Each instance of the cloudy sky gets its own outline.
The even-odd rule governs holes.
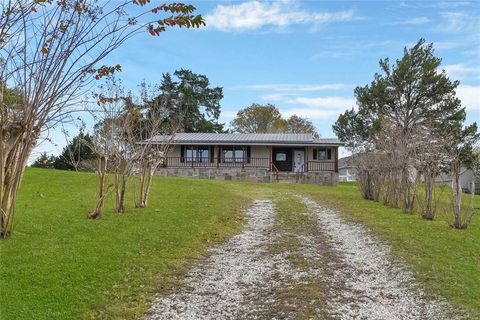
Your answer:
[[[461,81],[457,93],[467,108],[469,122],[480,120],[480,1],[450,2],[417,1],[413,2],[375,1],[293,1],[212,1],[192,2],[206,19],[207,27],[200,30],[170,30],[159,37],[141,36],[130,41],[108,59],[113,63],[119,63],[123,65],[122,77],[127,87],[134,88],[143,80],[152,83],[159,82],[163,73],[185,68],[208,76],[213,86],[224,87],[221,120],[228,124],[238,110],[253,103],[273,103],[286,115],[297,114],[311,119],[323,137],[334,136],[331,127],[341,112],[355,105],[353,90],[355,86],[368,84],[379,69],[378,60],[387,56],[392,60],[401,57],[405,46],[411,46],[421,37],[434,44],[437,56],[442,58],[444,68],[450,77]],[[63,145],[59,132],[51,132],[51,136],[57,145],[46,142],[36,150],[58,153]]]

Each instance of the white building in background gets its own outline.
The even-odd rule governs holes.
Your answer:
[[[341,182],[356,181],[357,167],[352,164],[352,156],[342,158],[338,159],[338,165],[339,181]]]
[[[472,169],[467,169],[466,167],[462,167],[460,171],[460,181],[461,187],[463,192],[471,193],[471,182],[475,179],[475,193],[480,195],[480,177],[475,178],[475,177],[474,173]],[[441,184],[446,184],[451,186],[453,181],[453,177],[449,174],[440,174],[436,179],[436,183]]]

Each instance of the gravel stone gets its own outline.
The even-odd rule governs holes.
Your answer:
[[[276,285],[289,268],[283,255],[272,256],[267,249],[267,245],[275,239],[275,235],[271,233],[271,230],[275,215],[275,209],[272,201],[264,200],[254,202],[252,207],[246,213],[248,221],[247,230],[240,234],[233,237],[224,244],[218,247],[210,249],[211,255],[208,262],[194,267],[187,275],[184,280],[188,286],[189,290],[167,296],[158,295],[150,313],[150,319],[240,319],[261,319],[261,315],[264,313],[263,306],[271,303],[268,292],[274,292]],[[257,304],[260,295],[264,299],[261,304]]]
[[[290,303],[284,293],[298,284],[313,277],[325,284],[322,294],[321,308],[313,319],[406,319],[460,319],[464,316],[453,312],[454,308],[441,298],[428,296],[414,280],[412,273],[401,263],[393,260],[389,247],[368,233],[364,227],[341,219],[335,211],[321,206],[306,196],[298,195],[299,200],[307,206],[308,212],[302,213],[313,217],[318,224],[303,234],[292,234],[277,230],[273,231],[276,217],[274,201],[257,199],[246,212],[247,226],[245,231],[231,238],[222,245],[210,248],[208,258],[200,260],[187,274],[182,281],[186,284],[177,292],[167,296],[158,294],[147,317],[152,320],[175,319],[191,320],[196,319],[297,319],[294,305],[289,309]],[[275,252],[271,250],[272,245],[290,237],[296,237],[302,245],[293,252]],[[300,255],[310,262],[301,270],[293,266],[286,257],[290,254]],[[311,304],[315,301],[303,301]]]
[[[300,200],[309,208],[311,213],[318,217],[320,231],[330,238],[330,245],[339,253],[341,266],[334,270],[334,277],[330,279],[333,283],[338,282],[337,292],[328,303],[332,314],[336,314],[341,319],[458,319],[463,317],[453,312],[454,308],[441,298],[427,296],[420,286],[415,283],[412,273],[402,264],[392,261],[390,247],[371,236],[364,227],[341,219],[335,211],[322,207],[312,200],[303,196],[299,196]],[[330,267],[334,268],[338,261],[329,261]]]

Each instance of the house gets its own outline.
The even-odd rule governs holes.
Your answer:
[[[475,193],[480,195],[480,177],[475,177],[473,170],[462,166],[460,170],[460,182],[462,191],[469,193],[471,192],[471,183],[475,178]],[[441,174],[436,178],[435,182],[439,184],[446,184],[452,186],[453,178],[451,174]]]
[[[352,156],[347,156],[349,157],[344,157],[339,159],[338,161],[339,181],[343,182],[348,181],[356,181],[357,166],[353,165]]]
[[[317,138],[311,134],[297,134],[275,133],[262,134],[218,133],[177,133],[174,137],[168,136],[155,136],[150,143],[163,143],[170,139],[171,146],[158,173],[159,175],[172,176],[185,176],[215,179],[224,179],[249,180],[269,182],[281,180],[308,183],[317,183],[329,185],[337,184],[338,177],[338,148],[341,144],[337,138]]]

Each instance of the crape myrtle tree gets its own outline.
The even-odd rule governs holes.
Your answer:
[[[171,118],[165,105],[162,105],[163,99],[156,99],[159,86],[148,86],[144,83],[138,85],[139,93],[126,92],[120,82],[113,76],[108,76],[107,83],[99,88],[101,93],[95,93],[101,110],[93,110],[92,114],[96,121],[91,148],[96,154],[99,159],[97,171],[99,175],[99,195],[97,204],[94,211],[88,216],[94,219],[101,218],[105,195],[113,189],[115,193],[115,211],[122,214],[125,210],[125,200],[127,189],[127,185],[134,173],[138,172],[140,177],[140,191],[136,207],[147,207],[148,196],[154,173],[164,159],[174,135],[182,125],[181,121],[182,117]],[[114,182],[105,187],[107,171],[113,173]],[[159,143],[149,143],[159,134],[167,137]]]
[[[453,195],[452,199],[453,215],[453,221],[450,222],[450,226],[456,229],[466,229],[469,225],[475,213],[474,200],[475,187],[474,178],[470,187],[471,197],[470,205],[466,210],[462,210],[462,193],[460,175],[462,166],[478,171],[478,154],[474,149],[479,140],[480,136],[476,123],[463,127],[461,123],[458,123],[457,126],[448,127],[448,131],[444,131],[444,136],[443,140],[446,153],[449,158],[448,164],[452,178],[452,189]]]
[[[446,157],[434,157],[432,153],[441,151],[438,146],[445,132],[452,132],[453,128],[461,126],[465,120],[465,111],[455,93],[459,81],[451,81],[444,71],[440,71],[441,59],[434,57],[433,44],[426,44],[424,39],[420,39],[411,49],[404,48],[404,56],[392,65],[388,58],[380,60],[381,74],[376,74],[371,84],[354,89],[359,111],[349,110],[340,115],[333,129],[340,139],[353,151],[361,154],[363,158],[382,155],[388,162],[381,165],[386,176],[387,200],[388,204],[401,207],[405,212],[413,212],[418,182],[418,171],[428,178],[428,188],[433,188],[433,182]],[[360,187],[370,185],[361,180],[366,176],[375,175],[374,168],[366,169],[366,175],[359,174]],[[431,211],[432,192],[427,192],[427,200],[431,204],[424,206]],[[362,192],[366,198],[371,199],[370,192]],[[432,212],[425,212],[425,217],[432,218]],[[423,165],[427,158],[430,163],[428,166]]]
[[[110,54],[132,37],[146,32],[155,37],[171,27],[199,27],[205,24],[201,15],[193,15],[196,7],[180,3],[153,5],[147,0],[100,1],[90,0],[8,0],[1,2],[0,25],[0,102],[0,237],[6,237],[11,233],[16,196],[27,160],[43,130],[61,120],[64,115],[76,109],[79,101],[91,87],[94,81],[122,69],[120,65],[109,66],[102,63]],[[5,99],[5,93],[8,88],[18,91],[20,100],[14,103]]]

